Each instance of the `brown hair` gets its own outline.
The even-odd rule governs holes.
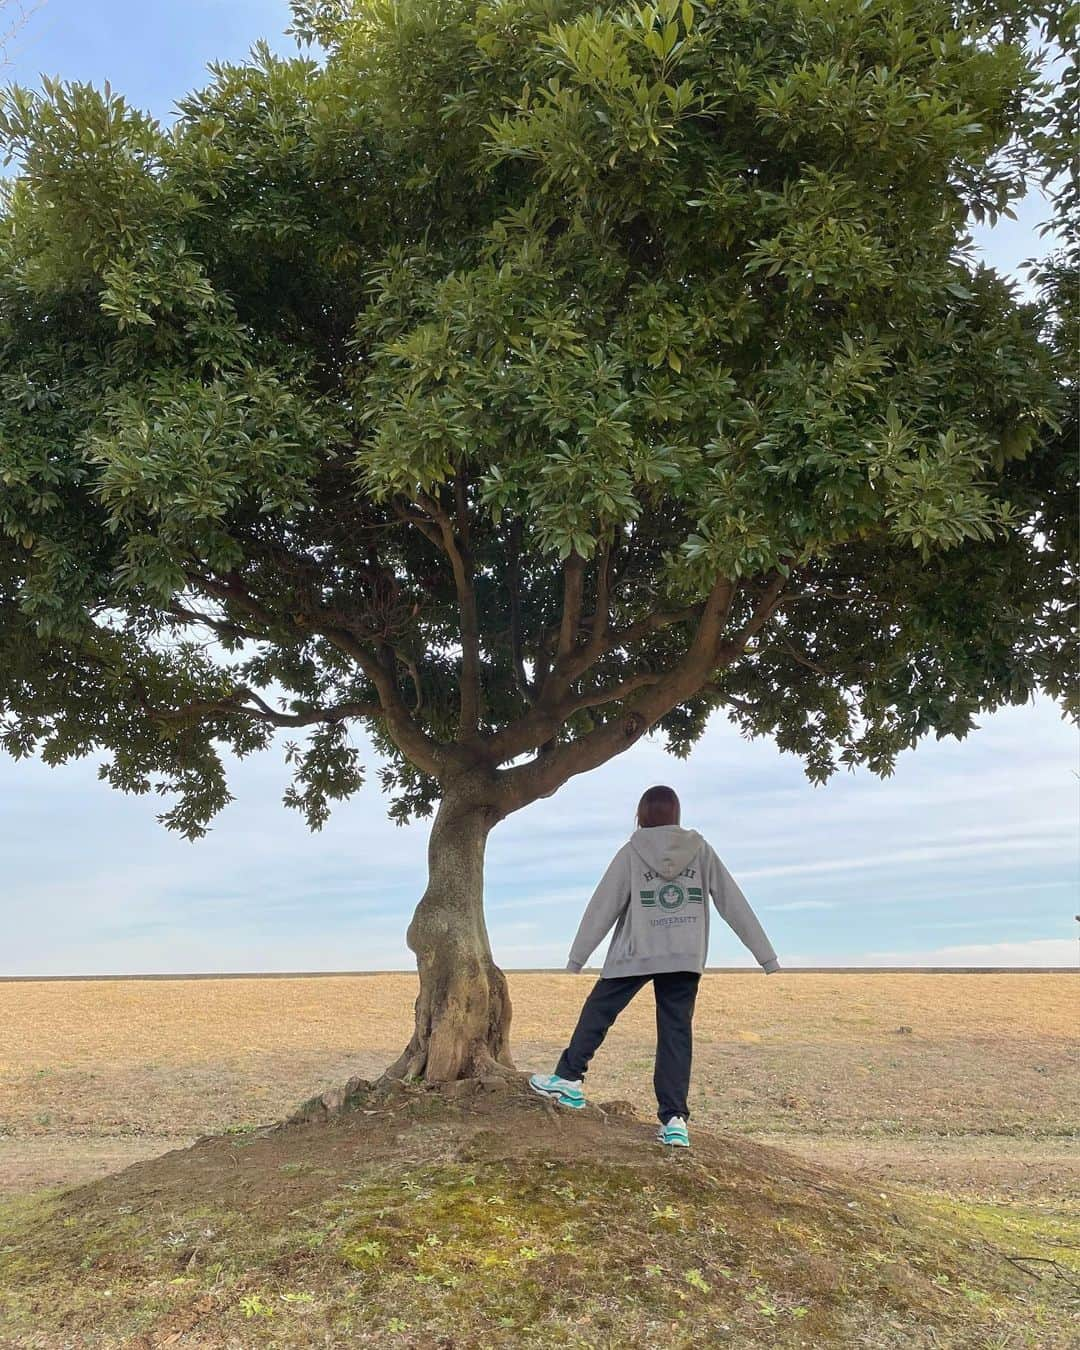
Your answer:
[[[649,788],[642,796],[637,807],[636,817],[637,827],[643,828],[680,823],[680,804],[678,796],[673,789],[667,786],[658,785]]]

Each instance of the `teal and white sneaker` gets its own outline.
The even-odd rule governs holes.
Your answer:
[[[670,1146],[683,1147],[690,1147],[687,1125],[681,1117],[674,1116],[665,1124],[661,1124],[657,1133],[657,1141]]]
[[[586,1104],[581,1080],[571,1081],[555,1075],[532,1074],[528,1081],[531,1089],[541,1095],[562,1105],[575,1109],[582,1109]]]

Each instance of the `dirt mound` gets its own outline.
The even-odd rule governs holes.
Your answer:
[[[0,1345],[15,1347],[199,1348],[364,1345],[424,1347],[673,1347],[724,1344],[738,1347],[1061,1346],[1071,1345],[1068,1267],[1020,1267],[969,1229],[950,1225],[909,1197],[869,1190],[844,1175],[744,1139],[694,1130],[692,1150],[671,1151],[654,1142],[656,1124],[617,1102],[573,1112],[545,1103],[517,1075],[433,1091],[419,1085],[351,1083],[330,1106],[308,1103],[293,1122],[208,1138],[83,1187],[8,1206],[0,1215]]]

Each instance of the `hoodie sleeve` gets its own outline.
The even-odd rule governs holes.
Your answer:
[[[629,843],[617,852],[603,875],[586,908],[571,947],[567,969],[576,972],[580,970],[612,927],[630,898],[630,868]]]
[[[741,890],[719,857],[710,847],[712,866],[710,891],[716,908],[722,917],[767,973],[779,970],[779,965],[775,951]]]

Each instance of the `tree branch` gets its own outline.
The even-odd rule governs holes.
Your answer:
[[[570,777],[588,771],[625,750],[665,714],[695,692],[715,668],[724,628],[733,602],[736,582],[723,576],[716,580],[703,607],[701,621],[687,652],[677,665],[651,684],[630,703],[624,714],[524,764],[496,773],[511,810],[552,793]],[[553,719],[552,735],[563,719]],[[734,643],[726,661],[735,659]]]
[[[422,517],[415,516],[407,511],[398,497],[391,497],[391,506],[401,521],[415,525],[426,538],[441,550],[443,546],[440,532],[432,526],[430,521]]]
[[[748,716],[754,715],[757,711],[754,705],[738,697],[719,690],[714,690],[712,686],[706,685],[701,692],[715,692],[722,707],[731,707]]]
[[[564,588],[563,606],[554,666],[551,674],[557,678],[560,673],[561,664],[575,649],[581,618],[586,560],[572,549],[563,566]]]
[[[463,463],[459,463],[453,480],[458,534],[462,541],[463,548],[467,552],[471,551],[471,537],[468,508],[467,483],[466,469]]]
[[[446,748],[430,737],[413,718],[403,699],[391,672],[370,653],[364,650],[351,633],[322,624],[316,631],[344,654],[350,656],[369,677],[379,693],[383,716],[390,736],[401,751],[418,767],[435,777],[440,777],[448,763]]]
[[[652,612],[644,618],[620,629],[606,629],[603,640],[591,641],[581,648],[575,659],[565,663],[570,683],[605,655],[620,648],[631,646],[643,637],[678,623],[701,618],[704,613],[704,601],[679,610]]]
[[[357,664],[374,685],[378,693],[381,707],[374,713],[383,717],[388,732],[400,750],[420,769],[437,777],[444,771],[447,761],[445,748],[428,736],[413,718],[402,699],[392,674],[373,652],[366,650],[350,631],[328,621],[319,602],[310,594],[305,596],[306,614],[298,617],[275,615],[251,595],[240,577],[235,574],[223,579],[190,572],[186,574],[191,584],[224,603],[234,605],[271,626],[290,619],[293,627],[304,633],[315,632]]]
[[[475,735],[479,725],[481,697],[480,666],[480,633],[475,591],[472,558],[467,545],[467,534],[458,542],[450,516],[437,500],[421,489],[417,494],[419,502],[439,527],[442,547],[450,560],[457,592],[462,632],[462,658],[460,686],[458,742],[468,740]]]
[[[566,700],[550,701],[539,694],[530,710],[516,721],[485,738],[482,745],[495,764],[503,763],[537,747],[551,738],[566,717]],[[563,664],[563,682],[568,687],[603,656],[622,647],[629,647],[642,638],[677,623],[701,617],[705,610],[705,601],[680,610],[651,613],[643,619],[620,629],[609,629],[601,641],[584,646]],[[543,648],[538,659],[543,662]]]
[[[394,648],[395,652],[406,667],[413,681],[416,697],[411,712],[414,716],[421,708],[423,701],[423,687],[416,662],[406,653],[403,653]]]
[[[586,560],[573,548],[563,564],[563,602],[554,660],[539,690],[537,703],[551,703],[567,690],[574,677],[567,674],[576,646],[581,623]]]
[[[594,707],[621,700],[637,689],[658,683],[664,677],[661,673],[651,672],[642,672],[628,677],[616,686],[589,690],[574,698],[572,702],[559,704],[559,708],[564,720],[568,716],[579,710]]]
[[[790,643],[782,638],[776,638],[774,644],[778,646],[797,663],[803,666],[818,675],[825,678],[831,678],[834,673],[821,666],[799,651]]]
[[[329,724],[356,718],[380,716],[382,710],[378,705],[348,702],[324,709],[314,709],[304,714],[284,714],[273,709],[254,690],[239,688],[233,697],[217,700],[202,700],[194,701],[174,710],[164,710],[148,706],[148,710],[156,719],[169,723],[183,723],[200,720],[204,716],[210,714],[242,715],[280,727],[301,727],[320,723]],[[247,706],[242,699],[250,699],[256,706]]]
[[[535,702],[536,690],[529,680],[524,667],[523,638],[521,620],[520,569],[523,525],[520,517],[515,517],[510,526],[507,554],[508,562],[508,585],[510,600],[510,639],[512,668],[516,687],[530,706]]]
[[[779,605],[785,587],[790,581],[778,572],[770,581],[758,599],[750,619],[732,641],[735,656],[741,654],[752,637],[763,629]]]
[[[611,541],[605,539],[601,549],[597,575],[597,595],[595,613],[589,637],[581,655],[587,662],[586,668],[597,660],[602,653],[601,649],[609,628]]]
[[[263,636],[232,621],[198,613],[174,601],[168,607],[168,612],[187,624],[196,624],[208,627],[223,637],[255,641],[264,641]]]
[[[770,579],[759,597],[749,620],[732,639],[723,638],[739,583],[724,577],[717,578],[703,607],[701,621],[687,652],[677,665],[632,698],[622,715],[520,766],[496,772],[508,802],[508,810],[516,810],[539,797],[551,795],[568,778],[590,770],[628,748],[669,711],[700,690],[718,666],[728,667],[743,653],[750,639],[768,623],[788,580],[779,574]]]

